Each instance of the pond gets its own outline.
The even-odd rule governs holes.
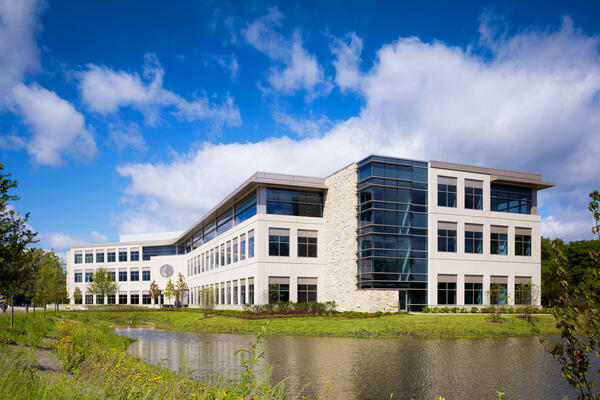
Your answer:
[[[267,336],[264,345],[266,363],[272,366],[271,383],[278,382],[286,377],[285,389],[294,396],[316,396],[337,399],[389,399],[392,392],[394,399],[437,399],[440,395],[448,399],[496,399],[496,389],[505,393],[504,399],[556,399],[568,394],[571,399],[575,398],[575,393],[560,375],[559,365],[545,352],[535,337],[458,340],[378,339],[278,336]],[[184,364],[195,370],[194,377],[200,380],[211,380],[212,374],[222,374],[225,369],[234,377],[239,373],[239,357],[232,354],[240,348],[248,348],[254,337],[249,335],[184,333],[152,329],[117,329],[115,333],[138,340],[130,346],[130,352],[156,364],[162,364],[176,370]]]

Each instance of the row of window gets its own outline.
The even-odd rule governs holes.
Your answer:
[[[269,304],[274,304],[278,302],[290,302],[290,277],[269,277],[268,298]],[[297,303],[310,302],[317,302],[317,278],[307,278],[299,277],[297,281]]]
[[[457,289],[456,276],[438,276],[437,305],[457,305]],[[483,294],[484,296],[482,277],[466,277],[464,284],[464,305],[483,305]],[[506,278],[500,277],[492,280],[489,290],[490,304],[495,305],[506,305],[508,302],[508,284]],[[532,305],[532,286],[530,278],[516,278],[514,285],[514,305]]]
[[[254,230],[250,230],[247,234],[245,233],[216,247],[194,257],[187,261],[187,271],[189,277],[203,272],[208,271],[240,261],[254,257]]]
[[[86,294],[80,299],[75,299],[73,303],[78,304],[86,303],[86,305],[101,304],[111,304],[143,304],[148,305],[152,304],[152,299],[149,293],[144,293],[140,296],[139,292],[130,292],[129,294],[125,293],[114,294],[105,296],[98,295]],[[164,296],[162,295],[154,300],[154,304],[164,304]]]
[[[106,254],[104,250],[95,250],[95,263],[116,262],[117,258],[117,251],[113,249],[106,251]],[[127,249],[118,249],[118,262],[139,261],[140,254],[139,249],[132,249],[128,251]],[[74,264],[82,264],[85,256],[85,263],[94,263],[94,251],[85,251],[85,253],[77,250],[74,254]]]
[[[457,252],[457,223],[453,222],[438,222],[438,252]],[[483,254],[483,225],[466,223],[464,229],[464,252],[468,253]],[[508,227],[500,226],[491,226],[490,239],[490,254],[508,255]],[[514,243],[514,255],[521,256],[531,256],[531,228],[520,228],[515,228]]]
[[[246,279],[242,279],[195,287],[190,290],[190,303],[194,305],[202,305],[206,300],[203,296],[213,296],[214,303],[218,305],[234,305],[255,304],[254,277]]]
[[[282,256],[286,257],[290,255],[290,229],[278,228],[269,228],[269,256]],[[317,231],[309,230],[304,230],[298,229],[297,234],[297,257],[317,257],[317,250],[318,246],[317,241]]]
[[[490,210],[493,211],[523,214],[531,214],[532,202],[532,189],[494,184],[490,184]],[[457,178],[453,177],[438,176],[438,206],[447,207],[457,207]],[[464,206],[466,209],[483,210],[483,182],[469,179],[464,179],[464,185],[465,189],[464,194]]]
[[[139,269],[131,269],[128,275],[128,270],[118,270],[118,281],[123,282],[128,281],[128,276],[129,274],[129,281],[135,282],[136,281],[140,281],[140,273]],[[141,270],[142,274],[141,279],[143,281],[151,281],[151,273],[150,268],[145,268]],[[74,270],[74,283],[81,283],[84,277],[84,273],[80,270]],[[93,271],[85,271],[85,283],[93,282]],[[117,277],[115,271],[107,271],[108,275],[115,281]]]

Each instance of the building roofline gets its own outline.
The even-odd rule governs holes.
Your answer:
[[[70,249],[97,248],[105,248],[114,247],[114,248],[131,246],[135,245],[142,246],[163,246],[174,245],[176,239],[164,239],[162,240],[141,241],[127,242],[119,242],[99,243],[95,243],[79,244],[70,246]]]

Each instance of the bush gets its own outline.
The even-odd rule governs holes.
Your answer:
[[[471,307],[470,312],[473,313],[477,313],[479,312],[479,308],[477,307]]]
[[[423,313],[430,313],[431,311],[431,309],[429,307],[425,306],[422,310]]]
[[[384,315],[383,314],[383,312],[379,311],[376,312],[372,314],[377,317]]]
[[[509,307],[508,307],[504,309],[504,313],[511,314],[513,314],[515,312],[515,308],[511,306]]]

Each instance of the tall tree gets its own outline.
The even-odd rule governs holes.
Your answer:
[[[93,274],[92,281],[89,285],[87,291],[91,294],[99,295],[103,297],[107,295],[113,295],[120,289],[112,274],[109,274],[106,268],[102,267],[97,269],[95,273]]]
[[[10,178],[11,173],[4,171],[4,166],[0,162],[0,291],[11,297],[11,328],[14,323],[14,296],[26,290],[25,286],[33,277],[33,271],[24,261],[26,248],[31,244],[37,242],[35,238],[37,234],[30,229],[27,224],[29,213],[22,216],[12,208],[10,202],[20,200],[19,196],[9,193],[13,189],[17,188],[18,184],[16,180]]]
[[[175,291],[175,287],[172,282],[170,278],[167,283],[164,291],[164,295],[169,301],[169,303],[172,302],[170,301],[173,296]]]
[[[51,250],[43,253],[35,279],[35,302],[44,306],[44,317],[45,317],[47,305],[52,303],[57,304],[65,298],[66,286],[66,275],[63,268],[63,264],[60,258]]]
[[[184,279],[183,273],[179,273],[177,282],[175,285],[175,289],[174,294],[180,307],[183,306],[183,302],[184,296],[188,289],[188,286]]]

